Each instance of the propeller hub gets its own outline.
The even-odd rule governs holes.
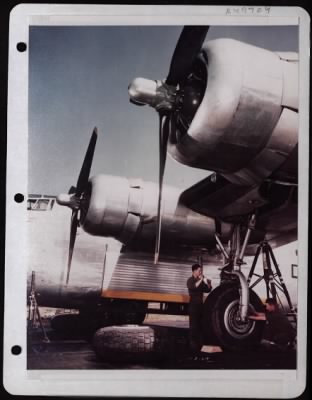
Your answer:
[[[168,111],[173,109],[175,105],[176,87],[167,84],[159,80],[151,80],[143,78],[135,78],[130,84],[128,88],[129,95],[130,97],[130,101],[137,105],[143,105],[147,104],[152,107],[159,111]]]
[[[146,104],[153,105],[154,101],[156,97],[157,83],[156,81],[138,77],[138,78],[133,79],[133,81],[129,84],[128,88],[128,92],[131,100],[136,104],[144,105]]]
[[[66,206],[72,209],[73,210],[78,210],[80,205],[80,200],[75,194],[69,195],[71,194],[61,194],[57,196],[56,200],[59,205]]]
[[[179,110],[187,120],[189,124],[194,117],[200,105],[204,95],[205,86],[206,85],[199,81],[191,81],[186,84],[178,95],[179,100],[178,102],[179,106]]]

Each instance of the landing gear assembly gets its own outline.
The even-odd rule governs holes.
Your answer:
[[[267,298],[271,297],[281,303],[279,294],[282,293],[286,298],[290,312],[289,311],[289,316],[291,316],[296,320],[296,312],[294,308],[287,288],[272,249],[270,245],[267,241],[263,241],[258,247],[248,276],[247,283],[252,288],[259,284],[263,279],[265,283]],[[259,256],[262,251],[263,267],[263,275],[255,274],[255,269]],[[253,276],[257,277],[256,281],[251,285],[250,285]],[[273,267],[276,269],[274,273]]]
[[[205,304],[205,318],[204,322],[205,330],[204,335],[211,341],[220,346],[225,350],[232,351],[247,351],[257,346],[261,339],[264,325],[262,321],[255,321],[247,319],[243,322],[240,316],[240,296],[238,284],[228,282],[220,285],[209,295]],[[263,305],[260,299],[254,291],[249,290],[249,311],[250,313],[263,311]]]
[[[248,319],[248,315],[258,312],[264,312],[264,307],[262,301],[252,289],[262,281],[264,281],[266,288],[266,295],[273,298],[281,303],[279,293],[281,293],[286,297],[291,314],[295,319],[296,314],[294,309],[286,286],[270,245],[267,241],[261,242],[257,248],[251,268],[247,280],[240,267],[244,264],[243,260],[250,235],[255,225],[255,215],[251,215],[248,226],[241,248],[240,245],[240,235],[241,229],[240,225],[235,226],[230,246],[230,252],[226,251],[217,234],[216,237],[217,244],[225,259],[225,264],[221,271],[220,277],[221,283],[208,297],[205,306],[205,335],[213,338],[223,349],[231,351],[240,351],[249,350],[257,346],[261,341],[264,325],[264,321],[257,321]],[[263,274],[261,275],[254,273],[259,256],[262,251],[263,258]],[[256,280],[251,284],[252,278],[256,275]],[[275,272],[272,270],[274,265]]]

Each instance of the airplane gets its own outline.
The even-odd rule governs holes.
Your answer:
[[[262,310],[263,302],[253,289],[260,282],[264,283],[265,297],[279,297],[280,292],[284,295],[289,312],[295,316],[296,312],[272,249],[297,240],[298,174],[298,53],[273,52],[231,39],[205,40],[209,26],[188,26],[183,29],[175,49],[166,81],[135,78],[129,86],[130,101],[139,106],[150,105],[159,114],[159,184],[99,174],[89,178],[98,134],[94,128],[76,185],[57,197],[55,202],[72,210],[70,227],[67,275],[61,274],[47,285],[47,277],[42,274],[36,282],[39,304],[82,309],[90,316],[91,309],[110,314],[111,321],[122,323],[142,321],[148,309],[148,302],[160,302],[159,312],[187,314],[188,298],[185,283],[190,273],[191,261],[200,261],[204,267],[204,273],[209,276],[209,268],[219,267],[219,281],[207,298],[205,304],[205,323],[223,349],[241,351],[260,342],[263,326],[262,322],[248,320],[248,314],[254,310]],[[191,167],[207,170],[207,177],[184,191],[163,184],[167,152],[177,161]],[[98,247],[105,253],[104,260],[91,268],[87,259],[75,272],[74,251],[78,227],[102,242]],[[106,237],[121,245],[120,254],[114,250],[115,258],[109,273],[106,268],[108,252],[103,241]],[[263,271],[261,275],[254,273],[261,253],[263,258]],[[244,259],[253,256],[247,271]],[[86,284],[89,273],[92,277],[93,287]]]

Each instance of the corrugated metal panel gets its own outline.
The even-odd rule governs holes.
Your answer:
[[[171,259],[163,260],[155,265],[152,258],[149,258],[137,256],[130,257],[127,255],[121,255],[116,266],[110,283],[108,289],[110,290],[131,291],[154,292],[165,293],[188,294],[186,286],[186,282],[191,273],[190,263],[173,262]]]

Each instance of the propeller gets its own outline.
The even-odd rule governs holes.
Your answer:
[[[137,78],[132,81],[128,88],[131,102],[137,105],[143,105],[148,104],[156,109],[159,114],[159,187],[157,211],[156,232],[154,263],[158,262],[159,257],[161,230],[162,198],[163,181],[166,162],[167,148],[169,136],[175,129],[176,118],[179,118],[179,111],[183,102],[184,94],[181,88],[191,72],[195,60],[200,52],[202,46],[209,28],[208,26],[186,26],[182,30],[173,54],[166,82],[148,80],[143,78]]]
[[[70,273],[73,254],[76,237],[77,233],[77,229],[79,225],[79,220],[78,216],[81,210],[82,206],[82,200],[84,192],[87,190],[90,172],[91,168],[96,144],[97,138],[97,128],[95,127],[92,134],[84,159],[79,175],[76,186],[77,187],[71,186],[67,195],[59,195],[57,198],[57,202],[61,205],[65,205],[71,208],[72,212],[70,229],[69,252],[67,265],[67,269],[66,284],[68,284]]]
[[[170,66],[168,75],[165,84],[177,86],[180,82],[185,80],[190,72],[193,63],[195,59],[200,51],[208,31],[208,26],[196,26],[190,27],[189,26],[183,28],[174,51]],[[156,235],[154,262],[156,264],[159,259],[161,228],[161,214],[163,181],[165,169],[166,161],[168,140],[174,124],[174,117],[172,112],[168,115],[163,115],[160,111],[159,146],[159,187],[157,212]]]
[[[97,128],[95,127],[92,134],[84,159],[77,182],[76,189],[76,197],[80,197],[84,190],[85,190],[88,183],[90,172],[94,154],[97,139],[98,131],[97,133]]]
[[[70,230],[70,231],[69,252],[67,265],[67,269],[66,284],[68,284],[71,267],[72,260],[75,242],[76,238],[77,230],[79,224],[78,215],[78,209],[72,211]]]
[[[187,26],[183,28],[183,29],[178,40],[176,47],[174,51],[170,66],[169,73],[166,82],[169,85],[173,85],[175,86],[186,78],[190,71],[193,63],[195,60],[201,49],[207,33],[209,28],[208,26]]]
[[[157,209],[156,232],[156,238],[154,260],[155,265],[158,261],[159,257],[160,244],[161,226],[161,218],[162,212],[161,208],[162,204],[162,196],[163,180],[164,176],[167,153],[167,146],[168,140],[170,133],[171,117],[167,115],[159,114],[159,179],[158,200]]]

